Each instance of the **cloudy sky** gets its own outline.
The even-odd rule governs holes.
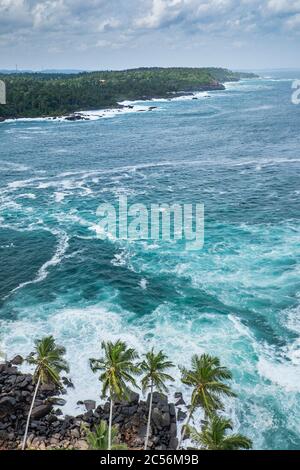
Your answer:
[[[118,69],[140,66],[213,66],[225,66],[238,69],[281,68],[299,67],[300,37],[300,0],[0,0],[0,69],[17,67],[34,69],[57,68],[96,69]]]

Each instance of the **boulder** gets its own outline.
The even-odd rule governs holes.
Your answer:
[[[22,356],[18,355],[17,355],[10,361],[12,365],[20,365],[22,364],[24,360]]]
[[[185,406],[186,404],[186,403],[181,397],[175,404],[175,406]]]
[[[40,391],[43,392],[51,392],[51,393],[56,391],[56,387],[55,384],[51,383],[47,384],[42,384],[40,387]]]
[[[62,377],[62,381],[65,387],[70,388],[75,388],[73,383],[70,379],[66,377]]]
[[[52,397],[48,399],[48,402],[54,405],[59,406],[64,406],[66,404],[66,400],[61,398],[56,397]]]
[[[84,404],[87,411],[94,410],[96,407],[96,402],[93,400],[86,400],[82,403]]]
[[[153,395],[153,403],[158,405],[159,406],[168,405],[168,397],[165,395],[159,392],[154,392]],[[148,403],[150,396],[149,398],[149,394],[148,397],[147,401]]]
[[[80,433],[78,428],[73,428],[75,429],[72,429],[70,433],[72,438],[79,439],[80,437]]]
[[[171,439],[170,439],[168,448],[171,450],[176,450],[178,445],[178,441],[177,437],[171,437]]]
[[[52,404],[47,403],[47,404],[40,405],[34,408],[32,412],[32,418],[33,420],[40,419],[47,415],[52,409]]]
[[[16,399],[11,396],[5,396],[1,398],[0,399],[0,418],[3,418],[12,413],[16,404]]]
[[[180,408],[177,413],[177,420],[180,422],[185,420],[187,416],[187,413],[182,411]]]
[[[86,441],[82,439],[80,440],[78,440],[75,445],[75,448],[79,450],[88,450],[89,448],[89,447]]]

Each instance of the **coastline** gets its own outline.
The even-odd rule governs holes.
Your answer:
[[[72,381],[67,377],[63,377],[62,381],[65,388],[61,390],[52,384],[42,385],[39,390],[33,411],[27,442],[27,447],[31,450],[49,450],[53,449],[70,450],[89,450],[86,439],[87,429],[91,429],[102,420],[108,422],[110,403],[107,401],[99,405],[92,399],[77,402],[82,405],[83,410],[81,414],[75,416],[63,415],[61,408],[66,401],[63,397],[67,394],[67,388],[74,388]],[[0,364],[0,387],[2,391],[0,398],[0,450],[16,450],[20,449],[25,427],[25,424],[35,385],[31,373],[22,373],[18,367],[23,361],[22,356],[17,356],[10,361]],[[151,426],[152,431],[148,447],[153,450],[175,450],[178,444],[177,433],[177,421],[182,421],[186,416],[178,405],[184,403],[180,391],[175,397],[176,404],[169,402],[168,397],[157,392],[153,393],[153,414]],[[125,442],[129,449],[143,449],[148,415],[149,397],[145,400],[141,399],[138,393],[132,392],[127,401],[115,401],[113,423],[118,425],[118,438],[121,442]]]
[[[0,116],[0,124],[4,123],[23,122],[38,121],[61,122],[67,122],[90,121],[97,120],[103,118],[114,117],[119,114],[125,114],[139,112],[153,111],[158,108],[157,106],[145,105],[139,104],[142,103],[169,102],[181,100],[197,100],[203,98],[210,98],[209,92],[222,91],[226,90],[225,84],[221,84],[217,85],[199,87],[199,89],[192,91],[171,92],[167,94],[156,96],[145,96],[131,100],[123,100],[108,108],[77,110],[65,115],[51,115],[47,116],[43,115],[33,117],[21,116],[16,117],[14,116],[4,118]],[[240,80],[235,81],[239,82]]]

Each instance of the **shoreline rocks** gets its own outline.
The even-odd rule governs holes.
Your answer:
[[[62,411],[54,407],[65,405],[65,400],[60,396],[63,391],[50,384],[41,386],[38,392],[32,414],[28,436],[28,448],[41,450],[58,448],[88,450],[85,437],[87,428],[92,430],[102,419],[108,422],[110,405],[109,401],[102,405],[97,406],[95,400],[87,400],[80,402],[85,408],[85,412],[77,416],[62,416]],[[25,428],[27,416],[34,391],[34,385],[31,374],[25,374],[21,372],[10,362],[0,364],[0,450],[16,450],[20,448]],[[140,399],[139,394],[132,392],[128,400],[114,403],[113,424],[118,425],[120,442],[126,443],[129,449],[143,449],[149,406],[149,395],[146,401]],[[175,405],[168,402],[168,397],[155,392],[153,396],[153,406],[150,435],[149,448],[154,450],[176,449],[177,443],[177,415]],[[67,377],[65,382],[70,381]]]

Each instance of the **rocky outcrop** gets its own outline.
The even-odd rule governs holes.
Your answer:
[[[75,113],[67,116],[65,116],[65,120],[70,121],[75,121],[88,120],[90,119],[85,116],[79,113]]]
[[[96,407],[95,401],[87,400],[78,403],[84,405],[86,411],[78,416],[62,416],[62,411],[56,407],[64,405],[66,400],[58,396],[60,392],[52,384],[41,386],[36,399],[30,424],[27,444],[30,449],[49,449],[54,448],[87,450],[87,446],[85,438],[87,428],[92,430],[100,421],[109,419],[109,402]],[[0,364],[0,449],[19,449],[23,436],[28,412],[34,391],[34,385],[31,375],[22,373],[10,363]],[[114,403],[113,424],[117,424],[119,431],[119,440],[127,444],[129,448],[139,449],[143,448],[147,422],[149,399],[142,401],[137,393],[132,393],[128,400]],[[175,449],[177,445],[176,409],[174,404],[170,404],[167,397],[158,393],[154,393],[153,400],[153,408],[149,444],[149,449]],[[65,377],[64,383],[72,387],[72,382]]]

